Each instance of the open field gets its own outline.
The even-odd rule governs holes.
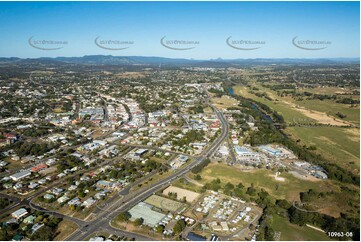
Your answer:
[[[343,126],[352,124],[350,121],[356,122],[356,116],[355,111],[357,113],[357,108],[354,108],[356,111],[350,110],[350,112],[354,115],[350,117],[351,120],[347,119],[343,120],[339,118],[335,115],[337,111],[330,113],[330,108],[338,106],[338,108],[342,107],[347,109],[348,106],[335,103],[335,105],[331,106],[329,101],[328,105],[325,100],[320,102],[326,102],[321,105],[325,107],[321,109],[314,108],[315,104],[313,104],[313,100],[307,100],[307,102],[311,102],[304,106],[301,104],[305,101],[299,102],[295,102],[292,98],[288,97],[281,97],[277,96],[275,92],[271,90],[267,89],[263,87],[257,86],[260,90],[259,92],[265,92],[273,101],[255,95],[251,93],[248,87],[242,86],[234,87],[235,93],[242,96],[253,99],[260,102],[265,104],[282,115],[287,123],[311,123],[328,124],[336,126]]]
[[[163,195],[168,196],[169,191],[170,192],[178,194],[177,195],[177,199],[181,199],[184,197],[186,197],[187,202],[192,202],[199,197],[200,194],[192,191],[188,190],[173,186],[169,186],[163,191]]]
[[[57,232],[56,230],[57,235],[54,239],[54,241],[62,241],[67,239],[71,234],[77,230],[78,226],[73,222],[68,220],[64,220],[58,225]]]
[[[173,182],[172,185],[175,186],[188,190],[199,193],[203,192],[202,191],[202,186],[198,186],[193,183],[189,181],[184,178],[180,178]]]
[[[299,89],[299,91],[305,92],[309,92],[319,94],[339,94],[348,93],[352,93],[352,89],[339,87],[318,87],[314,88],[307,88]]]
[[[290,107],[287,103],[279,101],[271,101],[264,98],[258,97],[254,94],[250,93],[248,87],[242,86],[235,86],[237,87],[233,87],[235,94],[248,98],[250,98],[256,101],[263,103],[268,106],[273,110],[275,110],[279,113],[284,117],[286,123],[291,124],[292,124],[300,120],[307,120],[307,122],[311,123],[315,123],[318,121],[312,119],[308,117],[304,114]]]
[[[265,189],[271,195],[277,199],[286,199],[291,202],[300,200],[300,192],[304,192],[310,189],[319,192],[329,193],[329,195],[315,200],[308,204],[309,207],[321,213],[327,214],[334,217],[339,217],[341,212],[351,212],[355,210],[355,208],[344,202],[344,199],[358,203],[357,198],[351,193],[347,193],[340,189],[334,181],[328,180],[318,180],[314,181],[299,179],[289,173],[282,173],[276,181],[275,176],[275,172],[268,170],[262,170],[258,169],[245,171],[233,166],[229,166],[225,164],[213,163],[203,169],[201,173],[202,180],[200,182],[204,184],[211,181],[216,178],[219,178],[223,184],[229,182],[235,185],[241,182],[244,186],[250,186],[252,183],[256,187]]]
[[[302,144],[309,146],[313,145],[317,147],[316,152],[320,153],[324,157],[329,160],[333,161],[342,167],[346,168],[354,172],[354,173],[358,173],[360,165],[359,162],[360,145],[359,134],[359,129],[353,128],[321,127],[289,127],[285,130],[290,136],[292,138],[296,139],[300,139]]]
[[[184,210],[186,206],[185,204],[169,199],[157,195],[153,195],[144,200],[144,202],[154,206],[160,208],[165,211],[178,212],[180,212]]]
[[[275,232],[281,232],[280,240],[283,241],[324,241],[331,240],[327,235],[322,232],[316,230],[305,226],[299,226],[295,224],[291,224],[288,220],[289,219],[281,217],[277,215],[273,217],[273,221],[272,228],[273,228]]]
[[[339,118],[335,115],[339,112],[347,116],[343,119],[343,120],[351,122],[354,124],[359,126],[360,122],[360,108],[358,107],[350,107],[350,105],[345,104],[335,103],[334,101],[326,100],[320,101],[322,100],[304,100],[302,101],[295,101],[296,104],[304,107],[310,109],[325,113],[336,118]]]
[[[225,108],[237,106],[237,100],[229,96],[225,95],[224,95],[220,98],[212,98],[212,101],[217,108]]]
[[[328,190],[333,186],[327,181],[320,181],[314,182],[297,179],[291,174],[283,173],[279,176],[284,179],[283,181],[277,180],[272,176],[275,172],[267,170],[258,170],[245,171],[223,164],[213,163],[204,168],[200,175],[203,179],[199,182],[206,183],[216,178],[220,179],[223,184],[229,182],[235,185],[241,182],[244,186],[249,186],[253,183],[255,187],[260,187],[264,189],[272,195],[280,199],[286,199],[290,201],[299,200],[299,192],[306,191],[309,189],[322,190]]]

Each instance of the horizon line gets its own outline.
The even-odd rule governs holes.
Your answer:
[[[43,59],[47,58],[51,59],[60,58],[81,58],[89,56],[101,56],[122,57],[137,57],[156,58],[177,59],[187,60],[202,61],[226,60],[247,60],[268,59],[308,59],[312,60],[317,59],[360,59],[360,55],[359,57],[268,57],[246,58],[223,58],[221,57],[205,59],[186,58],[174,57],[157,56],[151,55],[152,56],[141,55],[117,55],[97,54],[88,54],[90,55],[74,56],[61,56],[49,57],[45,56],[39,57],[25,57],[9,56],[11,57],[0,56],[0,58],[4,58],[9,59],[13,58],[24,59]]]

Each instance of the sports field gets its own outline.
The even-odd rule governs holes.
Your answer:
[[[165,211],[177,212],[181,212],[184,211],[187,206],[185,204],[166,198],[157,195],[153,195],[149,197],[144,201],[144,202],[152,205],[161,209]]]

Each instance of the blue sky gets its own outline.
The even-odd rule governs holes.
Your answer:
[[[359,2],[0,2],[0,57],[37,57],[78,56],[100,54],[121,56],[126,55],[172,57],[201,59],[222,58],[308,58],[359,57],[360,47],[360,10]],[[134,41],[130,48],[116,51],[102,49],[94,44],[94,39],[100,35],[102,39]],[[200,42],[194,49],[182,51],[168,49],[160,44],[160,40],[165,35],[167,39],[190,40]],[[28,43],[28,39],[33,36],[38,40],[47,40],[68,41],[62,49],[49,51],[41,50],[31,47]],[[292,44],[292,40],[296,35],[300,39],[308,40],[331,41],[324,50],[311,51],[297,48]],[[248,51],[233,49],[226,44],[226,39],[230,36],[236,40],[264,41],[260,49]]]

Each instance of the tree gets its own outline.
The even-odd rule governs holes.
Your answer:
[[[59,218],[54,216],[50,216],[48,220],[47,226],[48,224],[48,226],[53,228],[57,226],[62,220],[62,218]]]
[[[51,228],[47,226],[43,226],[31,236],[31,239],[37,241],[49,241],[53,240],[55,234]]]
[[[138,218],[134,221],[134,225],[139,226],[143,224],[144,220],[143,218]]]
[[[278,200],[276,201],[276,205],[278,205],[280,207],[284,209],[289,209],[291,205],[287,200],[283,199],[282,200]]]
[[[194,177],[195,181],[196,179],[197,181],[202,179],[202,177],[198,174]]]
[[[271,227],[267,226],[265,228],[265,234],[264,236],[265,240],[271,241],[274,240],[274,231]]]
[[[123,221],[127,221],[131,218],[131,214],[127,211],[123,212],[121,212],[118,216],[119,220],[125,222]]]
[[[163,225],[159,225],[156,227],[156,231],[159,233],[163,233],[165,228],[165,226]]]
[[[182,219],[180,219],[180,221],[179,219],[173,228],[174,233],[177,234],[181,233],[184,229],[186,226],[186,224],[184,220]]]

